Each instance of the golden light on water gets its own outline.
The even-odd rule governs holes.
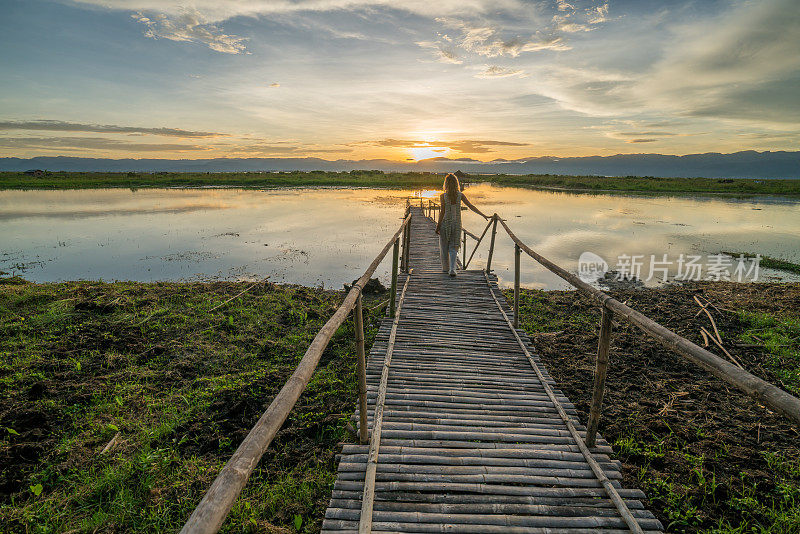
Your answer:
[[[428,199],[436,198],[441,194],[442,190],[420,190],[414,192],[414,196],[419,198]]]

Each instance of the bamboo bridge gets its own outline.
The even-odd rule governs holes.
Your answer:
[[[330,501],[321,532],[499,533],[662,532],[663,524],[639,501],[645,496],[639,489],[622,487],[621,463],[611,457],[612,449],[597,433],[603,397],[613,317],[625,318],[668,348],[800,424],[800,400],[722,359],[584,282],[523,244],[496,213],[479,237],[464,231],[464,256],[455,279],[442,272],[435,223],[435,203],[421,204],[408,207],[402,224],[313,341],[296,370],[234,454],[182,529],[186,533],[212,533],[218,530],[252,472],[309,381],[331,336],[353,311],[359,367],[359,400],[354,419],[358,427],[358,443],[344,444]],[[597,301],[602,310],[592,404],[586,426],[580,422],[576,410],[549,375],[525,332],[518,328],[519,262],[523,252]],[[391,249],[393,265],[390,303],[367,360],[364,350],[361,290]],[[515,246],[515,292],[513,309],[506,301],[490,268],[499,223]],[[474,252],[491,228],[487,269],[467,269],[467,235],[476,241]]]

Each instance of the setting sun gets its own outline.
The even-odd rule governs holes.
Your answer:
[[[413,159],[418,161],[420,160],[445,156],[451,151],[448,147],[438,146],[419,146],[417,147],[412,147],[408,149]]]

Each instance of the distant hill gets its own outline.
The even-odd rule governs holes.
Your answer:
[[[0,158],[0,171],[22,171],[33,169],[57,171],[104,172],[220,172],[314,170],[337,171],[377,169],[387,171],[419,171],[442,172],[460,169],[468,173],[497,174],[554,174],[577,175],[735,178],[800,178],[800,151],[782,151],[772,152],[743,151],[729,154],[709,153],[678,156],[655,154],[624,154],[609,156],[571,157],[565,158],[548,156],[484,162],[468,158],[436,158],[412,162],[399,162],[381,159],[367,160],[328,160],[316,158],[229,158],[172,160],[168,159],[108,159],[69,157]]]

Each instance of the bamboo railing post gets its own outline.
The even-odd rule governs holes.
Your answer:
[[[409,265],[410,261],[411,230],[411,219],[406,226],[404,249],[403,248],[404,260],[404,272],[408,273],[410,269]]]
[[[406,255],[407,241],[408,225],[403,229],[402,236],[402,243],[401,241],[402,250],[400,258],[400,270],[407,273]],[[407,206],[404,218],[408,218],[410,211],[410,206]]]
[[[487,261],[486,269],[485,269],[487,273],[491,272],[491,265],[496,236],[498,215],[495,213],[492,217],[493,219],[492,232],[489,251]]]
[[[395,240],[393,248],[392,270],[391,279],[390,304],[389,311],[389,315],[392,319],[395,315],[396,299],[397,289],[398,267],[398,261],[400,241],[399,238]]]
[[[354,284],[339,307],[315,336],[296,368],[217,476],[181,530],[181,534],[214,534],[219,530],[252,473],[308,384],[327,346],[339,327],[346,321],[365,285],[383,260],[410,220],[406,218],[360,278]]]
[[[521,250],[519,246],[515,242],[515,264],[514,287],[514,316],[513,325],[515,329],[519,328],[519,301],[520,279],[520,272]]]
[[[368,443],[367,408],[366,362],[364,340],[363,314],[362,307],[362,295],[359,293],[354,311],[354,321],[356,342],[358,375],[359,415],[359,440],[362,445]]]
[[[472,252],[467,260],[466,264],[464,266],[465,271],[468,265],[471,261],[481,242],[488,230],[492,224],[492,219],[487,224],[484,230],[478,239],[474,237],[476,236],[472,236],[476,241],[475,247],[474,247]]]
[[[609,350],[612,326],[613,312],[603,305],[602,310],[601,326],[596,361],[592,402],[587,426],[587,430],[585,443],[590,448],[595,446],[596,438],[604,393],[606,376],[608,365],[608,354]]]
[[[462,229],[463,234],[462,259],[462,269],[463,267],[466,271],[466,251],[467,245],[466,247],[467,241],[466,242],[467,237],[466,230]]]

